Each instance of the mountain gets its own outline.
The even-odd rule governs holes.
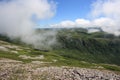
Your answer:
[[[66,51],[60,54],[60,55],[70,58],[76,59],[82,61],[80,60],[94,63],[104,63],[115,64],[120,65],[120,61],[119,63],[120,57],[120,38],[116,36],[112,35],[114,34],[110,34],[103,32],[99,32],[91,33],[83,32],[79,31],[79,29],[77,30],[71,30],[61,31],[60,30],[58,39],[59,41],[62,45],[63,52],[64,50]]]
[[[32,80],[30,79],[39,80],[58,80],[58,79],[62,80],[66,79],[71,80],[77,80],[84,79],[82,80],[93,79],[113,79],[115,80],[120,79],[120,36],[116,36],[102,31],[92,33],[88,33],[88,29],[76,28],[71,28],[67,29],[63,28],[61,29],[36,29],[36,34],[43,34],[47,32],[54,32],[55,30],[56,36],[55,34],[56,42],[58,42],[50,47],[52,48],[46,48],[46,49],[34,47],[32,45],[22,42],[20,37],[15,38],[11,38],[6,35],[0,34],[0,80],[25,80]],[[45,42],[51,38],[53,38],[48,36],[44,42]],[[45,46],[49,46],[46,43]]]
[[[54,50],[49,50],[53,52],[55,51],[58,53],[56,54],[66,58],[74,59],[80,61],[84,61],[94,63],[104,63],[120,65],[120,61],[119,63],[120,57],[120,37],[118,36],[101,31],[92,33],[88,33],[88,31],[87,29],[79,28],[74,28],[64,29],[66,28],[58,29],[51,29],[47,28],[49,29],[36,29],[37,34],[42,32],[43,34],[47,31],[57,31],[57,36],[56,34],[57,42],[59,44],[54,45],[52,49]],[[20,38],[12,39],[8,37],[5,35],[0,35],[0,40],[6,41],[11,43],[18,44],[26,46],[28,45],[20,41]],[[50,51],[48,50],[42,50],[44,51]],[[48,38],[47,38],[48,40],[50,39]],[[37,50],[39,51],[39,49]],[[43,49],[40,49],[41,50]]]

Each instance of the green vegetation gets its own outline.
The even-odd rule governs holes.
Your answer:
[[[58,31],[57,36],[57,40],[59,44],[60,45],[54,45],[52,50],[41,50],[35,49],[28,45],[25,45],[22,41],[21,43],[20,38],[15,39],[11,39],[9,38],[5,35],[0,35],[0,40],[2,40],[8,42],[6,45],[16,45],[21,47],[19,48],[22,50],[10,49],[8,50],[14,50],[18,52],[17,54],[7,51],[1,51],[0,49],[0,58],[7,58],[22,61],[26,63],[33,61],[38,61],[51,62],[53,62],[46,65],[48,66],[52,66],[50,65],[59,66],[72,66],[83,67],[96,68],[96,66],[101,66],[106,69],[117,71],[120,71],[120,37],[117,37],[112,34],[105,33],[105,32],[87,33],[87,30],[83,29],[54,29]],[[44,55],[44,59],[24,59],[19,57],[20,55],[24,55],[34,57],[36,57],[40,55]],[[37,33],[41,32],[47,31],[45,30],[37,30]],[[48,29],[46,30],[50,30],[52,29]],[[4,45],[2,44],[0,43],[0,45]],[[113,66],[113,64],[115,65],[117,66]],[[105,65],[108,64],[110,65]]]
[[[63,31],[60,32],[59,35],[58,39],[61,44],[62,44],[61,48],[62,48],[62,52],[61,53],[60,52],[61,50],[57,53],[60,53],[60,55],[64,56],[65,57],[72,58],[77,60],[90,62],[93,63],[104,63],[115,64],[120,65],[120,61],[119,63],[120,57],[120,38],[115,36],[114,35],[103,32],[90,33],[74,31],[75,30],[70,31],[68,30],[67,32]]]

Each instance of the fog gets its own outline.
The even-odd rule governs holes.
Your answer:
[[[4,1],[0,1],[0,33],[3,34],[4,34],[8,36],[13,39],[14,38],[20,37],[22,41],[28,44],[30,44],[34,46],[35,47],[44,49],[42,48],[49,48],[54,44],[55,44],[56,39],[55,37],[56,33],[55,31],[51,31],[43,33],[37,34],[35,32],[35,28],[36,24],[34,20],[33,21],[33,17],[35,20],[39,20],[48,19],[54,16],[55,12],[55,6],[56,6],[54,2],[51,1],[51,2],[47,0],[2,0]],[[53,38],[48,38],[51,36]],[[45,40],[46,40],[47,40],[46,42]],[[44,40],[45,42],[44,44]]]

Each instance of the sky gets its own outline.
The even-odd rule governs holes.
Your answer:
[[[102,30],[106,32],[115,34],[116,35],[120,35],[120,24],[119,26],[120,20],[120,0],[0,0],[0,33],[6,33],[13,36],[13,35],[15,36],[17,32],[17,34],[22,35],[23,33],[28,34],[32,29],[37,28],[74,28],[78,27],[83,28],[94,27],[98,27],[102,29]]]
[[[88,13],[90,12],[91,8],[91,4],[95,1],[97,0],[53,0],[56,4],[56,12],[54,16],[54,17],[51,18],[51,19],[39,21],[40,25],[45,25],[58,23],[65,20],[72,20],[72,21],[78,18],[83,18],[88,19]]]

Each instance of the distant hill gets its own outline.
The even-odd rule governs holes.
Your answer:
[[[62,54],[61,55],[66,57],[73,58],[79,60],[87,61],[88,62],[101,63],[105,63],[116,64],[120,65],[120,61],[119,63],[120,57],[120,38],[116,36],[112,35],[114,34],[109,34],[105,32],[101,32],[89,33],[79,31],[79,29],[75,30],[71,30],[72,29],[68,30],[65,31],[65,30],[59,32],[59,36],[58,39],[59,41],[62,45],[62,49],[69,51],[67,52],[69,53],[65,52]]]
[[[55,45],[53,46],[53,50],[50,51],[53,52],[53,53],[63,57],[69,60],[70,59],[76,60],[79,61],[84,61],[92,63],[100,63],[113,64],[120,65],[120,36],[116,36],[112,34],[107,33],[102,31],[92,33],[88,33],[88,31],[87,29],[77,28],[71,28],[67,29],[61,28],[63,29],[36,29],[36,31],[37,33],[42,32],[44,33],[44,31],[49,31],[54,30],[52,31],[57,31],[57,35],[56,35],[59,45]],[[0,35],[0,40],[2,40],[16,44],[21,44],[22,46],[22,42],[18,39],[20,38],[15,39],[11,39],[4,35]]]

